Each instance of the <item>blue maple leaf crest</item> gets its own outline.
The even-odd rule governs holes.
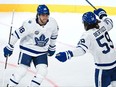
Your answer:
[[[49,38],[46,38],[44,34],[42,34],[39,38],[35,37],[36,46],[37,45],[41,47],[45,46],[46,44],[49,40]]]

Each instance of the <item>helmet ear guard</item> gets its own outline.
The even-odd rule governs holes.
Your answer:
[[[40,15],[45,14],[50,15],[49,9],[46,5],[42,4],[43,5],[39,5],[37,8],[37,14]]]

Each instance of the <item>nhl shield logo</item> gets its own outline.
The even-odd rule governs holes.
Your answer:
[[[35,34],[38,35],[39,33],[39,31],[35,31]]]
[[[33,22],[30,20],[27,22],[30,24]]]

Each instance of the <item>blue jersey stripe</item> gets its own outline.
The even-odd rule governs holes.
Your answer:
[[[20,39],[20,38],[17,32],[15,30],[15,33],[18,39]]]
[[[48,52],[46,51],[42,52],[36,51],[26,47],[20,45],[20,48],[29,52],[37,54],[46,53]]]
[[[100,66],[111,66],[115,64],[116,64],[116,61],[113,61],[115,62],[104,64],[99,64],[95,63],[95,65]]]
[[[82,48],[82,49],[86,54],[86,50],[84,50],[81,46],[77,46],[78,49],[78,47]]]
[[[50,39],[54,40],[58,38],[56,37],[51,37]]]
[[[11,79],[9,80],[11,81],[15,84],[19,84],[18,83]]]
[[[56,45],[52,46],[50,45],[48,46],[52,48],[56,47]]]
[[[33,80],[31,81],[39,85],[41,84]]]
[[[53,39],[53,40],[57,39],[57,37],[58,35],[54,36],[50,36],[52,37],[49,39]]]
[[[89,48],[84,44],[78,44],[80,47],[82,45],[83,46],[87,49]]]

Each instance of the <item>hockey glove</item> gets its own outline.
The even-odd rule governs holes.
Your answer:
[[[4,47],[3,52],[4,50],[4,57],[7,57],[12,55],[13,49],[14,47],[13,46],[8,44],[8,46]]]
[[[73,54],[72,51],[69,50],[64,52],[58,52],[60,53],[56,54],[55,58],[59,60],[61,62],[65,62],[66,60],[71,58],[72,56],[73,58]]]
[[[53,56],[55,52],[55,51],[48,50],[48,56]]]
[[[106,11],[104,9],[100,8],[95,10],[94,9],[94,13],[101,19],[105,16],[107,16]]]

